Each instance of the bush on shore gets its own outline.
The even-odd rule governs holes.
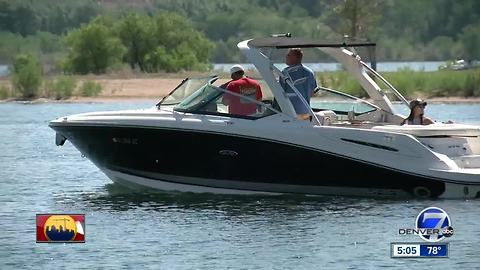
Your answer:
[[[101,93],[102,89],[102,87],[99,83],[94,81],[89,80],[84,82],[83,83],[80,89],[79,94],[84,97],[97,96]]]
[[[357,81],[357,80],[353,78],[350,74],[345,71],[336,71],[334,72],[323,72],[317,73],[317,81],[318,85],[347,93],[354,96],[362,98],[367,97],[366,93]]]
[[[39,62],[38,58],[30,54],[20,54],[15,57],[13,66],[13,70],[11,78],[12,82],[13,88],[21,94],[22,98],[28,99],[35,98],[38,94],[39,88],[41,84],[42,78],[42,67]]]
[[[53,98],[57,100],[70,98],[73,94],[76,88],[77,84],[77,80],[72,76],[61,76],[53,80],[46,81],[44,86],[45,90],[45,97]]]
[[[3,85],[1,86],[0,87],[0,100],[3,100],[8,98],[9,96],[10,98],[10,90],[7,86]]]
[[[458,71],[448,70],[444,70],[432,72],[414,71],[406,69],[395,72],[384,72],[382,74],[401,94],[410,99],[416,97],[419,93],[429,97],[463,96],[464,97],[480,97],[480,69]],[[361,98],[366,97],[366,93],[361,87],[359,83],[345,71],[338,71],[334,72],[321,72],[317,74],[317,80],[320,86],[336,89]],[[382,89],[387,88],[376,80]]]

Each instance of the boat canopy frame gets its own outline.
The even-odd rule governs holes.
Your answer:
[[[295,48],[334,48],[357,47],[375,47],[377,43],[365,41],[317,41],[309,39],[303,38],[281,37],[267,37],[265,38],[261,38],[251,39],[248,43],[249,46],[259,48],[274,48],[278,49]]]
[[[282,112],[288,115],[296,118],[296,113],[289,99],[289,95],[296,95],[308,109],[311,116],[315,122],[320,123],[318,119],[308,103],[293,84],[292,80],[278,69],[267,55],[261,51],[266,49],[270,50],[270,55],[275,49],[296,48],[316,48],[320,50],[333,58],[343,65],[346,69],[358,82],[372,100],[372,103],[388,114],[395,115],[403,118],[403,115],[395,114],[392,103],[387,96],[367,72],[367,71],[386,85],[391,91],[404,105],[408,106],[408,101],[401,95],[399,91],[377,72],[366,63],[357,57],[354,47],[371,47],[377,45],[372,42],[355,41],[349,42],[316,41],[308,39],[284,37],[272,37],[251,39],[240,42],[237,46],[247,58],[257,69],[271,89]],[[284,79],[295,93],[286,93],[281,86],[276,77]]]

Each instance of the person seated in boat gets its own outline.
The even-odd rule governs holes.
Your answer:
[[[431,119],[425,116],[424,115],[427,102],[424,101],[420,99],[416,99],[411,101],[409,106],[410,108],[410,112],[409,116],[405,119],[403,121],[400,125],[429,125],[434,123],[435,122]]]
[[[223,105],[228,105],[228,109],[230,114],[238,115],[242,115],[244,116],[253,114],[257,112],[257,104],[251,100],[262,101],[262,93],[261,88],[258,82],[252,79],[245,76],[244,68],[240,65],[235,65],[230,68],[231,80],[226,87],[228,91],[242,95],[246,98],[227,93],[224,94],[222,101]]]
[[[281,71],[287,78],[291,78],[292,83],[298,90],[305,100],[310,104],[310,100],[317,86],[317,83],[313,71],[302,64],[303,53],[300,48],[290,48],[286,56],[286,61],[287,67]],[[307,108],[298,96],[290,96],[290,99],[299,119],[306,120],[310,118],[309,112],[309,108]],[[285,79],[280,79],[280,83],[286,92],[291,94],[296,92],[286,83]]]

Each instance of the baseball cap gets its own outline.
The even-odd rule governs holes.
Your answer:
[[[415,99],[410,102],[410,109],[412,109],[416,107],[417,106],[426,106],[427,104],[428,103],[421,99]]]
[[[230,74],[233,74],[240,71],[244,71],[244,69],[241,65],[237,64],[235,65],[233,65],[230,69]]]

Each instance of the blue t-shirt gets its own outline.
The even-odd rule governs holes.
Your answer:
[[[314,75],[314,73],[311,69],[301,64],[297,64],[299,65],[289,66],[282,71],[282,72],[286,77],[290,77],[294,86],[295,86],[303,97],[304,97],[308,104],[310,103],[310,99],[317,85]],[[295,96],[289,96],[290,100],[297,114],[304,114],[309,112],[299,97]],[[293,90],[284,80],[280,80],[281,85],[287,93],[292,94],[296,94]]]

